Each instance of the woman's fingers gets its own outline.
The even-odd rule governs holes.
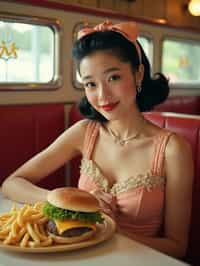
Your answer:
[[[99,189],[95,189],[95,190],[90,191],[99,201],[100,207],[102,210],[104,212],[109,215],[114,216],[114,214],[117,208],[116,205],[116,200],[114,196]]]
[[[113,196],[111,194],[104,192],[103,191],[99,189],[96,189],[89,192],[91,193],[99,199],[100,199],[107,203],[107,204],[111,204],[113,201]]]

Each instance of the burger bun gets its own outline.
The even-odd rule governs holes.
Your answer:
[[[65,209],[73,211],[86,212],[96,212],[100,210],[99,203],[95,196],[88,192],[77,188],[71,187],[64,187],[62,188],[58,188],[53,190],[48,193],[47,200],[49,203],[59,208]]]

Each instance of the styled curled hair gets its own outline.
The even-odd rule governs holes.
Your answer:
[[[84,57],[89,55],[97,51],[107,50],[111,51],[113,55],[117,56],[122,62],[129,62],[132,68],[133,72],[138,70],[140,63],[138,53],[133,43],[131,42],[119,33],[112,31],[102,31],[98,32],[95,32],[87,35],[75,42],[72,51],[72,57],[76,60],[78,71],[79,71],[80,62]],[[151,70],[149,61],[143,50],[141,46],[138,41],[141,50],[142,62],[141,62],[144,66],[144,76],[141,84],[142,88],[141,92],[136,94],[136,103],[140,111],[143,112],[152,110],[154,106],[163,102],[168,96],[169,92],[169,88],[168,81],[164,75],[160,73],[156,73],[152,78],[151,75]],[[87,118],[93,120],[97,120],[103,122],[108,120],[103,116],[91,106],[85,95],[81,100],[79,104],[79,109],[82,115]]]

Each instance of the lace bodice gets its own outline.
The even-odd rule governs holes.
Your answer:
[[[145,174],[140,174],[136,176],[132,176],[128,178],[123,181],[117,182],[110,188],[109,183],[107,179],[102,173],[101,171],[93,161],[86,158],[83,158],[81,162],[81,166],[80,171],[81,175],[85,175],[89,178],[99,187],[105,192],[109,192],[115,195],[119,193],[125,192],[129,190],[134,188],[145,187],[147,191],[151,191],[154,187],[159,186],[164,187],[165,182],[165,178],[160,176],[156,176],[152,175],[152,172],[150,171]]]

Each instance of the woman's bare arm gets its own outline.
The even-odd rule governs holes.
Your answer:
[[[189,144],[182,138],[177,136],[170,137],[170,139],[166,149],[165,163],[166,175],[167,179],[166,180],[165,208],[164,225],[164,237],[160,238],[146,237],[138,235],[133,235],[133,239],[137,240],[140,242],[158,250],[171,256],[179,258],[184,257],[187,249],[188,237],[190,222],[192,199],[193,170],[193,162],[191,148]]]
[[[4,182],[2,186],[2,191],[4,195],[13,200],[21,202],[27,202],[32,203],[38,201],[45,200],[48,193],[48,190],[43,189],[34,184],[36,184],[45,177],[63,165],[77,154],[81,152],[84,138],[84,135],[87,123],[87,120],[82,120],[74,125],[68,129],[59,137],[48,147],[28,161],[7,178]]]

